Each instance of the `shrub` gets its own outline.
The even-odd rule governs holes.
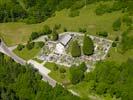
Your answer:
[[[121,24],[121,19],[119,17],[118,19],[114,21],[113,26],[113,30],[116,31],[120,30]]]
[[[62,24],[55,24],[54,28],[53,29],[53,30],[57,30],[60,29],[61,25]]]
[[[54,30],[51,35],[51,39],[54,41],[58,40],[59,37],[57,31]]]
[[[56,64],[53,66],[53,70],[56,71],[59,69],[57,65]]]
[[[119,41],[119,37],[117,36],[115,39],[115,41]]]
[[[42,32],[45,36],[46,35],[52,33],[52,31],[48,25],[44,25]]]
[[[65,74],[61,74],[60,78],[61,77],[63,80],[65,78]]]
[[[17,47],[17,50],[21,51],[25,46],[21,44],[20,43]]]
[[[107,6],[109,5],[101,4],[96,8],[95,12],[97,16],[98,15],[102,15],[107,12],[111,12],[109,7]]]
[[[101,32],[96,33],[100,36],[107,37],[108,36],[108,32],[104,31],[102,32]]]
[[[122,20],[125,24],[126,23],[127,26],[131,26],[131,25],[133,21],[132,21],[131,17],[130,17],[126,15],[124,16],[123,16]]]
[[[80,71],[81,69],[84,73],[87,69],[87,67],[85,63],[85,62],[83,62],[79,65]]]
[[[66,71],[66,69],[61,67],[60,70],[59,68],[60,73],[65,73]]]
[[[77,41],[73,41],[72,44],[71,50],[71,54],[73,57],[77,57],[81,56],[81,49]]]
[[[83,80],[84,76],[84,72],[79,68],[77,67],[79,66],[74,66],[76,65],[72,66],[71,66],[69,70],[70,72],[70,80],[72,84],[76,84]]]
[[[63,32],[67,32],[67,28],[65,26],[63,30],[65,31]]]
[[[32,33],[30,37],[30,41],[31,41],[39,37],[39,34],[36,32],[32,32]]]
[[[79,28],[79,32],[81,32],[85,33],[87,31],[86,28]]]
[[[112,45],[112,47],[116,47],[117,46],[116,42],[113,42]]]
[[[69,17],[74,17],[79,16],[79,13],[81,13],[77,10],[71,10],[69,14]]]
[[[29,17],[24,19],[23,22],[25,22],[27,24],[36,24],[37,23],[37,19],[35,17],[31,16]]]
[[[37,42],[36,44],[37,48],[42,48],[44,46],[44,42]]]
[[[28,50],[30,50],[34,48],[34,44],[36,43],[32,42],[30,43],[29,41],[26,46]]]
[[[82,46],[83,50],[84,55],[92,55],[94,51],[94,45],[92,40],[89,36],[85,35],[84,37],[83,44],[83,48]]]

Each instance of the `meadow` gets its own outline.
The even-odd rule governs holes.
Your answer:
[[[35,31],[39,31],[42,30],[43,26],[46,24],[50,26],[52,29],[55,24],[61,24],[61,28],[60,28],[59,32],[63,32],[63,29],[66,28],[67,28],[68,31],[79,31],[79,28],[86,28],[89,34],[97,35],[96,34],[96,32],[102,31],[106,31],[110,33],[109,34],[108,38],[110,39],[114,39],[116,36],[121,34],[121,31],[115,32],[112,28],[112,24],[115,20],[123,15],[123,13],[119,12],[119,11],[111,13],[108,13],[101,16],[97,16],[94,12],[95,8],[96,8],[97,4],[92,4],[85,7],[84,6],[81,10],[80,8],[80,15],[75,17],[69,17],[69,9],[65,9],[60,11],[57,11],[54,16],[48,19],[44,22],[36,24],[27,24],[20,22],[14,22],[4,23],[0,23],[0,35],[9,46],[15,45],[20,43],[24,43],[28,41],[30,34]],[[122,29],[124,29],[123,27]]]

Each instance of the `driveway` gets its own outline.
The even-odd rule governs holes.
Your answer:
[[[43,80],[47,82],[52,86],[55,87],[56,85],[56,81],[54,80],[50,77],[48,75],[51,71],[41,64],[40,64],[37,62],[33,60],[29,60],[27,63],[32,65],[35,69],[38,69],[39,73],[43,76]]]

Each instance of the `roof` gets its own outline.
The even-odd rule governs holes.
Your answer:
[[[59,42],[56,46],[55,51],[55,53],[62,54],[63,54],[64,48],[64,46],[60,43]]]
[[[65,46],[67,45],[70,40],[71,40],[72,36],[68,34],[64,35],[63,36],[59,38],[59,42]]]

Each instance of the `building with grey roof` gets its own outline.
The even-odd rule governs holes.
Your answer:
[[[68,43],[72,38],[72,36],[68,34],[66,34],[64,35],[59,38],[59,42],[63,45],[66,46]]]

